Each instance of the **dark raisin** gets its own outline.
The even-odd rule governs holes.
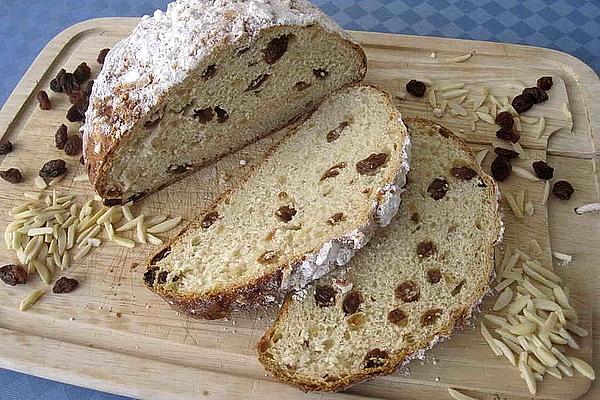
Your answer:
[[[513,159],[519,156],[519,153],[513,150],[507,149],[501,147],[498,147],[494,148],[494,151],[497,155],[502,156],[508,159]]]
[[[408,316],[405,312],[398,308],[391,310],[388,314],[388,321],[393,324],[400,327],[405,326],[407,325],[408,321]]]
[[[59,176],[65,173],[67,169],[66,162],[61,159],[54,159],[56,160],[51,160],[45,163],[42,167],[39,172],[39,176],[43,178],[54,178]]]
[[[0,279],[7,284],[11,286],[14,286],[18,284],[23,284],[27,282],[28,277],[27,272],[23,266],[19,265],[14,265],[5,265],[0,268]]]
[[[50,89],[54,92],[62,92],[62,86],[57,78],[53,78],[50,83]]]
[[[440,270],[436,268],[432,268],[432,269],[427,270],[427,278],[428,282],[434,284],[440,282],[440,281],[442,277],[441,272]]]
[[[348,121],[342,121],[338,126],[327,133],[326,138],[327,142],[329,143],[334,141],[338,139],[344,129],[349,125]]]
[[[194,110],[193,115],[192,117],[200,122],[200,123],[205,124],[209,122],[213,119],[214,115],[213,111],[210,107],[206,107],[206,108]]]
[[[215,75],[216,71],[216,65],[214,64],[207,66],[202,73],[202,75],[201,75],[204,80],[207,80],[211,78]]]
[[[431,198],[437,201],[443,198],[446,194],[448,190],[449,186],[446,180],[439,178],[435,178],[427,188],[427,192]]]
[[[548,96],[545,91],[541,89],[538,87],[531,87],[523,90],[522,94],[530,97],[534,104],[538,104],[548,100]]]
[[[89,99],[86,95],[81,101],[76,104],[75,105],[75,106],[79,112],[83,117],[83,120],[85,120],[85,114],[89,106]]]
[[[76,289],[79,285],[78,281],[75,279],[65,277],[61,277],[53,286],[52,292],[56,294],[62,294],[69,293]]]
[[[544,180],[549,180],[553,178],[554,168],[550,167],[545,161],[536,161],[532,163],[532,165],[533,169],[537,177]]]
[[[261,74],[253,80],[251,82],[247,88],[246,87],[245,91],[253,91],[261,87],[270,76],[269,74]]]
[[[64,150],[66,155],[71,156],[75,156],[81,154],[82,150],[82,139],[77,135],[71,135],[66,142],[64,146]]]
[[[157,284],[165,284],[167,280],[168,272],[166,271],[160,271],[157,278]]]
[[[379,168],[383,166],[386,162],[388,158],[388,154],[384,153],[374,153],[365,159],[360,161],[356,165],[356,169],[359,174],[368,175],[372,175],[376,174]]]
[[[10,168],[7,170],[0,171],[0,177],[4,180],[14,184],[19,183],[22,181],[22,176],[21,171],[15,168]]]
[[[342,304],[342,308],[346,316],[347,315],[354,314],[359,310],[360,306],[363,302],[363,297],[360,292],[356,291],[350,291],[344,298]]]
[[[520,135],[515,131],[511,129],[509,130],[510,129],[501,128],[496,132],[496,136],[500,139],[508,141],[515,143],[519,141],[520,139]]]
[[[437,250],[435,245],[433,242],[429,241],[425,241],[418,243],[416,250],[419,258],[428,258],[435,254]]]
[[[51,102],[46,91],[42,91],[37,92],[36,98],[38,102],[39,108],[42,110],[51,110],[52,108]]]
[[[83,91],[79,90],[73,92],[69,94],[69,101],[72,105],[76,105],[81,102],[87,97],[85,93]]]
[[[325,70],[327,69],[322,69],[320,68],[318,69],[313,69],[313,73],[317,79],[322,80],[326,79],[329,75],[329,71]]]
[[[72,92],[80,90],[80,86],[77,82],[73,73],[65,73],[61,75],[60,79],[60,83],[63,90],[67,95],[71,94]]]
[[[0,155],[5,155],[11,152],[12,152],[13,148],[12,142],[11,142],[7,140],[4,140],[0,142]]]
[[[553,78],[550,76],[544,76],[546,77],[542,77],[537,80],[537,87],[545,91],[547,91],[551,89],[553,85]]]
[[[419,223],[420,219],[420,217],[418,213],[417,212],[413,212],[415,213],[412,213],[411,217],[411,221],[415,223]]]
[[[178,165],[172,164],[167,167],[167,173],[176,174],[180,174],[185,172],[189,170],[189,165],[187,164]]]
[[[82,154],[79,160],[79,162],[81,165],[85,165],[85,159],[83,155]]]
[[[276,217],[277,217],[282,221],[287,223],[288,222],[292,220],[292,218],[296,215],[297,211],[293,206],[289,205],[284,205],[279,208],[275,213]]]
[[[562,200],[569,200],[574,192],[574,189],[570,183],[566,181],[562,180],[554,183],[553,190],[554,195],[558,198]]]
[[[320,179],[320,181],[337,176],[340,174],[341,170],[345,168],[346,167],[346,163],[342,162],[331,167],[323,173],[323,174]]]
[[[294,89],[300,92],[305,90],[311,86],[311,84],[303,81],[299,81],[294,85]]]
[[[55,134],[55,146],[59,149],[63,149],[68,139],[68,129],[66,125],[65,124],[61,124],[61,125],[57,130]]]
[[[267,64],[273,64],[277,62],[283,55],[287,50],[289,41],[291,36],[290,34],[286,34],[271,40],[264,51],[264,59]]]
[[[115,198],[113,199],[104,199],[102,204],[108,207],[109,207],[117,205],[121,205],[123,203],[122,199]]]
[[[279,258],[279,255],[277,251],[269,250],[268,250],[264,252],[257,258],[258,263],[268,264],[272,264],[278,262]]]
[[[158,267],[152,267],[147,270],[143,275],[143,279],[145,284],[148,286],[152,287],[154,284],[156,277],[156,272],[158,271]]]
[[[365,368],[376,368],[381,367],[385,365],[386,361],[389,357],[388,352],[376,348],[371,350],[366,354],[364,358],[364,362]]]
[[[426,85],[422,82],[413,79],[409,81],[406,85],[406,91],[410,94],[417,97],[423,97],[426,91]]]
[[[422,314],[421,319],[421,325],[424,326],[428,326],[436,323],[438,319],[442,316],[444,310],[440,309],[431,309]]]
[[[155,265],[155,264],[163,259],[171,253],[171,247],[169,246],[164,248],[153,256],[150,262],[150,265]]]
[[[73,122],[82,122],[86,119],[84,114],[80,112],[76,105],[72,105],[67,112],[66,117],[68,121]]]
[[[79,64],[73,73],[74,76],[76,81],[80,84],[81,84],[90,79],[91,75],[91,69],[87,64],[86,62],[81,62],[83,63]]]
[[[315,292],[314,296],[316,305],[320,307],[329,307],[335,305],[336,290],[332,286],[320,285],[316,285]]]
[[[512,167],[508,159],[502,156],[497,156],[491,165],[491,169],[492,175],[496,181],[503,181],[509,177],[512,171]]]
[[[407,303],[418,301],[420,297],[420,290],[418,285],[415,281],[408,280],[398,285],[395,290],[395,297],[400,300]]]
[[[514,119],[512,115],[507,111],[501,111],[496,117],[495,121],[497,125],[508,130],[512,130],[514,125]]]
[[[345,220],[344,214],[341,212],[340,212],[332,215],[327,221],[328,224],[332,226],[335,225],[341,221]]]
[[[100,64],[104,64],[105,60],[107,55],[110,50],[109,48],[105,48],[100,51],[97,57],[97,62]]]
[[[512,100],[512,105],[515,110],[519,113],[522,113],[528,111],[533,105],[533,99],[532,99],[527,95],[521,94],[517,96]]]
[[[146,195],[146,192],[139,192],[129,196],[129,197],[127,202],[134,202],[142,198]]]
[[[224,109],[223,109],[218,106],[217,105],[214,109],[214,110],[217,115],[217,119],[219,123],[223,123],[228,120],[229,116],[228,112]]]
[[[451,170],[451,175],[459,179],[468,181],[470,180],[477,175],[476,170],[475,172],[472,168],[465,166],[461,166],[463,167],[453,167]]]
[[[219,217],[219,213],[217,211],[213,211],[205,215],[205,216],[202,221],[201,226],[203,229],[207,229],[211,226],[217,221]]]
[[[88,97],[91,96],[92,90],[94,84],[94,80],[90,80],[86,85],[84,89],[84,92]]]

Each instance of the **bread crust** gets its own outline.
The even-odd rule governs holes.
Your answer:
[[[366,245],[376,227],[385,226],[396,212],[398,203],[395,210],[390,210],[387,204],[399,198],[408,172],[408,152],[410,148],[410,138],[402,122],[400,114],[394,106],[391,96],[375,86],[362,84],[351,84],[337,91],[346,91],[356,87],[368,87],[380,91],[393,120],[400,122],[399,141],[404,144],[403,151],[405,157],[399,157],[396,165],[390,164],[386,170],[386,185],[378,190],[378,195],[368,214],[361,216],[359,223],[345,235],[327,240],[321,246],[296,257],[274,266],[269,272],[249,282],[202,295],[192,294],[177,294],[154,285],[148,285],[149,289],[158,294],[175,308],[191,316],[208,319],[222,318],[232,311],[258,306],[272,301],[284,291],[303,286],[294,284],[293,278],[303,264],[323,254],[324,248],[334,249],[335,253],[324,258],[338,260],[341,256],[344,263],[349,261],[354,252]],[[152,269],[154,257],[172,246],[186,231],[200,227],[201,217],[190,223],[175,237],[168,242],[161,250],[146,261],[146,270]],[[240,187],[255,171],[262,164],[276,151],[279,143],[272,146],[261,161],[239,180]],[[221,196],[200,214],[202,216],[216,208],[218,204],[228,197],[236,188],[232,188]],[[315,279],[328,272],[332,265],[314,264],[320,268],[321,275],[314,277]],[[286,137],[295,133],[291,130]],[[392,193],[392,200],[388,194]]]
[[[497,239],[487,247],[486,279],[480,281],[478,290],[473,292],[468,306],[453,310],[450,320],[436,332],[430,335],[424,340],[417,342],[403,351],[392,355],[383,366],[365,369],[359,373],[335,380],[334,379],[324,382],[314,379],[292,378],[280,369],[266,353],[270,346],[271,338],[276,331],[279,321],[286,317],[292,300],[290,297],[286,298],[276,319],[257,344],[259,362],[278,380],[307,392],[314,391],[334,392],[342,390],[360,382],[378,376],[392,374],[411,360],[432,347],[444,337],[449,336],[456,328],[461,326],[472,314],[489,290],[489,282],[494,278],[494,245],[501,241],[504,229],[497,206],[494,218],[496,230],[498,234]],[[419,118],[405,118],[410,133],[411,124],[419,124],[426,127],[429,134],[438,134],[451,141],[458,147],[468,154],[473,168],[490,189],[488,193],[488,197],[498,199],[499,193],[496,183],[489,175],[484,172],[465,142],[459,139],[448,129],[431,121]]]

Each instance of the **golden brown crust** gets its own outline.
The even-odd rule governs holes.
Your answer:
[[[286,298],[276,319],[260,340],[257,346],[259,361],[275,378],[282,382],[305,391],[321,391],[330,392],[339,391],[367,379],[382,375],[388,375],[394,373],[420,351],[428,349],[437,343],[441,337],[448,336],[458,327],[462,326],[465,320],[469,318],[475,308],[489,290],[489,283],[494,274],[494,242],[487,247],[486,279],[480,280],[478,290],[472,292],[467,306],[452,310],[450,320],[433,334],[398,353],[392,355],[383,366],[379,367],[366,369],[360,373],[336,379],[333,377],[325,382],[321,381],[288,376],[269,356],[267,352],[273,336],[277,329],[279,321],[285,319],[292,301],[290,295]],[[495,200],[498,192],[496,184],[492,178],[484,172],[465,142],[459,139],[448,129],[431,121],[419,118],[405,118],[410,134],[411,124],[421,124],[428,128],[426,132],[430,134],[436,133],[449,140],[456,146],[465,151],[469,156],[472,166],[478,173],[489,189],[488,196]],[[501,238],[502,224],[498,212],[493,219],[496,223],[495,227]]]

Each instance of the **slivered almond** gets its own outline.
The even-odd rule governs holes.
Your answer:
[[[513,296],[513,292],[511,288],[507,287],[502,291],[494,305],[492,306],[493,311],[497,311],[501,310],[507,306],[511,301]]]
[[[513,166],[512,168],[512,172],[516,175],[520,177],[528,180],[534,182],[540,181],[540,179],[527,169],[517,166]]]
[[[595,374],[594,370],[588,363],[581,359],[576,357],[568,357],[571,361],[574,368],[582,375],[591,380],[595,380]]]
[[[497,339],[493,339],[494,342],[504,356],[508,359],[510,363],[515,367],[516,363],[514,355],[507,345],[503,342]]]
[[[179,217],[172,218],[165,221],[161,223],[151,227],[147,229],[147,232],[152,234],[165,232],[174,228],[181,222],[182,218],[181,216],[177,216]]]

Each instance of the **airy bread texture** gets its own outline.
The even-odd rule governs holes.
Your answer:
[[[276,147],[247,179],[207,210],[178,237],[150,260],[144,278],[147,285],[177,308],[193,316],[212,319],[224,317],[230,310],[263,304],[283,289],[302,288],[309,282],[326,274],[332,267],[345,264],[368,241],[374,228],[387,225],[398,210],[401,192],[408,169],[409,137],[397,111],[388,95],[371,86],[357,85],[342,89],[326,99],[312,115]]]
[[[370,243],[353,258],[346,268],[337,270],[315,282],[304,293],[287,297],[276,321],[258,344],[260,362],[279,380],[305,390],[336,391],[375,375],[391,373],[419,353],[435,344],[439,337],[448,335],[470,315],[473,308],[487,291],[493,268],[493,246],[502,236],[502,225],[498,212],[497,189],[493,180],[485,174],[465,145],[445,128],[425,120],[411,119],[405,121],[411,135],[412,147],[411,169],[401,209],[389,226],[376,232]]]
[[[347,84],[360,81],[366,72],[366,58],[361,48],[329,18],[305,0],[179,0],[170,4],[166,12],[157,11],[153,17],[144,17],[131,36],[118,43],[109,53],[102,70],[94,85],[83,131],[86,165],[95,189],[108,205],[140,198],[185,176],[193,170],[210,163],[268,134],[313,109],[323,98]]]

